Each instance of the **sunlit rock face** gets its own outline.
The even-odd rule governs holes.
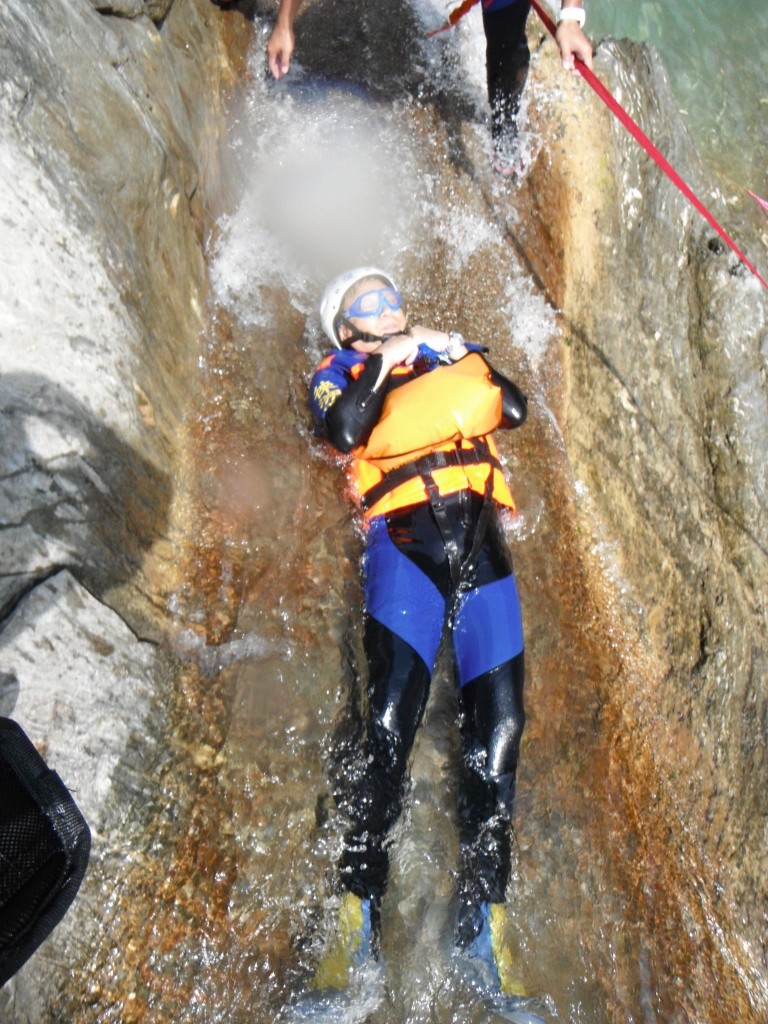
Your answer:
[[[544,101],[537,112],[543,134],[552,140],[548,166],[535,169],[527,184],[527,200],[535,210],[558,212],[557,228],[527,224],[529,251],[556,303],[564,310],[569,381],[563,418],[593,554],[616,583],[617,615],[637,634],[643,669],[607,695],[618,716],[616,748],[628,814],[636,815],[640,859],[656,856],[664,821],[672,827],[679,850],[666,849],[664,874],[696,892],[702,911],[732,922],[735,933],[725,943],[740,969],[753,970],[765,951],[768,795],[766,787],[766,622],[768,533],[766,428],[768,413],[765,378],[768,319],[765,289],[583,84],[577,84],[579,102],[566,106]],[[644,47],[609,42],[599,48],[595,70],[733,237],[759,245],[759,227],[745,195],[728,206],[701,167],[691,147],[657,56]]]
[[[221,11],[210,1],[6,0],[0,11],[0,401],[3,413],[0,578],[0,711],[21,721],[81,799],[95,834],[93,869],[71,914],[17,981],[0,1014],[24,1022],[53,1019],[57,998],[94,1020],[182,1019],[200,978],[216,964],[213,1020],[247,1004],[255,976],[268,975],[254,1006],[272,983],[274,948],[293,956],[289,931],[241,925],[262,908],[250,901],[242,917],[230,914],[237,872],[227,860],[234,825],[216,789],[224,732],[206,734],[198,703],[182,705],[184,739],[168,741],[169,667],[154,642],[166,632],[183,422],[195,402],[197,352],[207,298],[203,236],[218,211],[221,80],[229,74],[221,40]],[[338,4],[317,0],[296,28],[308,72],[363,81],[378,104],[407,99],[414,146],[396,153],[418,190],[427,187],[448,227],[421,272],[429,303],[453,274],[450,313],[504,337],[493,352],[526,374],[519,339],[505,335],[507,312],[488,305],[509,283],[513,246],[541,295],[562,311],[564,388],[556,368],[536,383],[529,435],[547,397],[575,472],[577,501],[564,491],[555,501],[566,519],[573,503],[598,603],[614,626],[616,673],[588,705],[611,750],[614,804],[634,827],[633,842],[611,853],[626,870],[629,923],[643,917],[655,939],[652,977],[686,978],[702,1007],[728,971],[759,978],[750,958],[764,941],[765,699],[761,684],[765,659],[765,302],[756,285],[581,83],[564,77],[551,49],[533,61],[528,109],[539,141],[529,175],[520,187],[489,180],[484,128],[451,63],[427,70],[410,6],[363,5],[361,24],[338,20]],[[260,494],[285,510],[318,459],[305,456],[303,317],[287,293],[311,300],[300,270],[273,261],[272,274],[246,283],[266,293],[268,369],[259,349],[234,342],[251,387],[226,381],[243,419],[235,438],[272,445],[290,417],[290,467],[273,479],[274,458],[214,467],[209,488],[225,495],[227,510]],[[656,60],[643,47],[601,47],[597,69],[689,182],[711,201]],[[284,515],[268,539],[278,550],[289,522],[302,571],[338,586],[342,541],[318,558],[337,481],[329,477],[295,517]],[[274,797],[269,743],[281,714],[292,729],[293,704],[276,684],[269,704],[248,684],[253,717],[264,717],[264,771],[257,787],[237,790],[242,821],[257,803],[268,822]],[[305,880],[275,840],[250,841],[243,829],[244,875],[256,875],[266,853],[279,866],[275,906]],[[563,632],[587,630],[568,606],[534,610],[530,604],[531,649],[561,621]],[[259,550],[255,572],[271,613],[288,587]],[[457,266],[473,223],[492,237],[491,254]],[[276,773],[291,813],[313,816],[304,776],[287,788]],[[334,630],[317,630],[310,616],[292,637],[318,638],[335,673]],[[203,814],[177,780],[207,773]],[[326,687],[306,697],[305,719],[314,723]],[[704,947],[715,979],[708,988],[696,974]],[[296,658],[273,669],[277,680],[305,670]],[[331,530],[340,537],[348,526],[338,498]],[[270,401],[287,373],[295,399]],[[267,129],[271,118],[266,87],[258,96]],[[226,587],[211,571],[212,607]],[[246,715],[241,760],[253,756]],[[605,807],[589,807],[599,833]],[[544,336],[556,336],[550,307]]]
[[[132,582],[122,598],[150,617],[155,596],[141,570],[144,554],[162,539],[169,509],[178,435],[204,302],[205,268],[202,251],[205,183],[215,161],[219,137],[217,9],[208,3],[178,3],[159,29],[147,16],[131,20],[100,15],[87,4],[41,3],[6,3],[2,12],[3,204],[3,407],[12,432],[4,438],[3,475],[8,484],[0,590],[6,611],[35,581],[66,564],[98,595]]]
[[[222,132],[221,83],[230,73],[221,39],[219,9],[205,0],[105,3],[9,0],[0,9],[0,398],[3,427],[0,443],[0,713],[17,719],[76,795],[94,832],[92,864],[109,863],[147,796],[164,709],[161,697],[169,666],[154,642],[163,632],[172,562],[169,526],[181,450],[182,428],[205,302],[206,274],[203,247]],[[85,894],[31,965],[15,978],[13,1004],[25,1020],[51,1019],[48,1001],[66,965],[92,936],[104,895],[86,889]]]

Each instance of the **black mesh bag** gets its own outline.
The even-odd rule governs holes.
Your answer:
[[[71,795],[57,774],[49,769],[19,725],[9,719],[0,717],[0,985],[4,984],[26,961],[60,921],[76,896],[85,872],[90,852],[90,831]]]

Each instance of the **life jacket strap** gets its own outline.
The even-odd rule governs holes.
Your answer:
[[[446,451],[432,452],[396,468],[387,473],[382,480],[375,484],[364,493],[360,499],[362,507],[365,511],[371,508],[386,495],[394,489],[416,477],[421,477],[427,481],[435,471],[445,468],[473,465],[487,465],[495,469],[502,470],[500,462],[491,452],[486,442],[480,438],[471,439],[472,449],[457,448]]]

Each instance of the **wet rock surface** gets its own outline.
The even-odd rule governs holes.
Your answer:
[[[91,864],[81,896],[50,940],[0,993],[2,1020],[50,1020],[52,1002],[103,937],[108,903],[145,833],[168,752],[167,726],[173,658],[157,645],[169,628],[168,594],[173,584],[177,556],[172,521],[176,479],[183,455],[182,429],[206,297],[204,237],[221,182],[219,159],[225,91],[233,82],[217,8],[204,0],[102,4],[10,1],[0,11],[0,221],[2,332],[0,339],[0,404],[4,426],[0,450],[0,673],[3,714],[18,721],[74,794],[94,833]]]
[[[11,608],[35,582],[62,566],[75,566],[98,595],[122,588],[122,601],[150,625],[158,596],[142,573],[142,556],[164,539],[171,500],[171,476],[178,458],[178,437],[205,299],[203,184],[212,183],[223,126],[218,86],[223,56],[213,24],[217,9],[206,3],[181,3],[159,30],[148,18],[135,22],[100,15],[83,3],[70,7],[44,2],[4,5],[1,61],[3,84],[3,248],[7,261],[1,296],[10,318],[3,340],[2,404],[12,427],[3,444],[3,478],[12,503],[5,506],[1,606]]]
[[[197,1007],[210,1021],[261,1012],[263,989],[239,999],[258,979],[280,1005],[273,977],[289,971],[300,891],[288,914],[249,899],[260,875],[288,873],[275,817],[294,839],[312,816],[302,758],[323,730],[304,650],[334,673],[338,625],[332,613],[315,629],[319,593],[349,585],[336,572],[344,544],[325,540],[307,489],[315,488],[327,510],[336,484],[330,470],[294,470],[274,493],[276,548],[288,523],[312,539],[273,570],[265,557],[264,533],[234,556],[226,548],[224,514],[204,524],[196,573],[204,607],[190,646],[209,640],[196,668],[171,658],[169,596],[186,587],[178,534],[200,526],[177,501],[185,460],[184,418],[200,400],[195,373],[206,302],[205,232],[218,211],[221,193],[222,88],[242,47],[208,0],[58,4],[50,0],[7,0],[0,14],[0,241],[3,253],[0,399],[5,425],[0,453],[3,543],[0,553],[0,699],[3,713],[19,719],[73,791],[96,833],[92,867],[76,906],[49,943],[0,995],[4,1020],[166,1020]],[[506,225],[507,237],[561,317],[564,344],[543,387],[555,417],[530,428],[543,447],[564,444],[575,481],[526,440],[515,493],[535,504],[538,471],[553,513],[548,537],[522,556],[522,579],[536,579],[557,606],[534,612],[527,626],[540,686],[556,673],[562,746],[576,753],[579,781],[600,775],[630,839],[614,856],[634,929],[658,936],[642,968],[658,978],[686,977],[693,995],[665,994],[660,1009],[724,1019],[759,1020],[765,949],[766,592],[765,413],[766,305],[758,286],[580,83],[565,79],[546,47],[532,72],[530,117],[544,142],[524,184],[500,193],[472,165],[484,157],[461,121],[468,108],[448,91],[420,93],[418,48],[387,37],[377,8],[334,36],[334,5],[317,1],[305,15],[303,59],[311,70],[332,74],[340,62],[379,99],[427,97],[418,130],[445,133],[449,163],[429,165],[436,189]],[[212,395],[192,444],[213,454],[200,488],[230,498],[242,456],[251,491],[267,492],[274,435],[288,415],[282,406],[258,412],[240,378],[259,378],[254,346],[228,339],[243,372]],[[641,46],[602,46],[596,69],[692,185],[706,190],[655,57]],[[261,635],[285,619],[284,593],[299,607],[293,659],[259,648],[259,673],[273,680],[267,703],[236,661],[217,679],[238,615]],[[237,765],[281,717],[298,751],[276,801],[271,757]],[[275,287],[280,343],[296,342],[284,366],[295,385],[290,416],[297,425],[304,361],[301,319]],[[460,315],[484,324],[483,296],[468,278],[453,293]],[[544,556],[562,545],[584,573],[563,584]],[[582,635],[578,659],[562,670],[552,635]],[[561,743],[534,710],[527,737],[544,751]],[[231,402],[232,435],[217,449],[212,425]],[[334,535],[349,527],[339,499],[331,512]],[[291,449],[297,465],[307,444],[297,427]],[[621,1020],[626,1005],[619,994],[604,1019]],[[394,72],[404,53],[416,54],[405,79]],[[233,728],[228,701],[234,690],[243,706]],[[500,353],[525,376],[529,371],[511,348]],[[569,710],[569,693],[582,684],[589,695]],[[574,785],[565,752],[555,774]],[[299,690],[301,721],[284,697]],[[420,917],[414,889],[404,919]],[[726,226],[749,235],[752,225],[736,218]],[[598,848],[601,823],[584,833]]]
[[[146,16],[156,23],[162,22],[169,12],[174,0],[89,0],[95,10],[101,13],[130,18],[136,18],[142,16]]]
[[[768,539],[765,496],[766,452],[758,437],[766,422],[765,354],[768,314],[764,289],[598,101],[582,88],[578,104],[540,107],[543,134],[552,139],[550,167],[533,170],[525,197],[543,216],[527,226],[535,263],[555,302],[563,309],[568,383],[562,415],[566,444],[579,484],[585,535],[592,538],[594,556],[616,585],[622,622],[634,632],[643,655],[641,674],[630,671],[608,697],[616,712],[616,762],[623,792],[617,799],[636,822],[639,848],[627,871],[643,877],[642,862],[661,856],[667,885],[730,925],[719,952],[732,970],[763,971],[766,915],[765,853],[768,794],[764,786],[767,703],[763,685],[768,647],[766,620]],[[709,185],[675,110],[663,68],[654,52],[640,46],[607,42],[598,51],[596,71],[734,238],[759,239],[758,226],[743,208],[731,212]],[[661,910],[662,896],[648,903],[654,927],[679,937],[686,910]],[[546,210],[559,211],[557,235],[538,229]],[[676,837],[666,855],[659,853],[670,833]],[[730,1012],[745,1013],[737,1001]]]
[[[153,796],[152,774],[167,757],[162,740],[166,715],[168,666],[153,644],[139,642],[119,616],[97,600],[65,570],[36,586],[5,624],[0,639],[0,713],[21,723],[45,760],[68,785],[91,831],[93,856],[91,878],[100,873],[105,860],[119,854],[121,837],[125,836],[125,813],[141,816],[140,808]],[[14,1005],[30,1020],[49,1020],[49,998],[61,983],[59,964],[78,962],[97,941],[103,927],[103,918],[86,886],[83,897],[76,900],[41,952],[9,982]],[[0,996],[0,1008],[8,995]]]

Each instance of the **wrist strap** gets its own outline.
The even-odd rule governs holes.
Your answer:
[[[583,28],[586,17],[586,13],[583,7],[562,7],[557,19],[558,24],[564,21],[578,21],[579,27]]]
[[[451,361],[455,361],[459,358],[458,351],[460,348],[466,344],[465,340],[459,332],[453,331],[448,331],[449,345],[444,349],[445,354]]]

